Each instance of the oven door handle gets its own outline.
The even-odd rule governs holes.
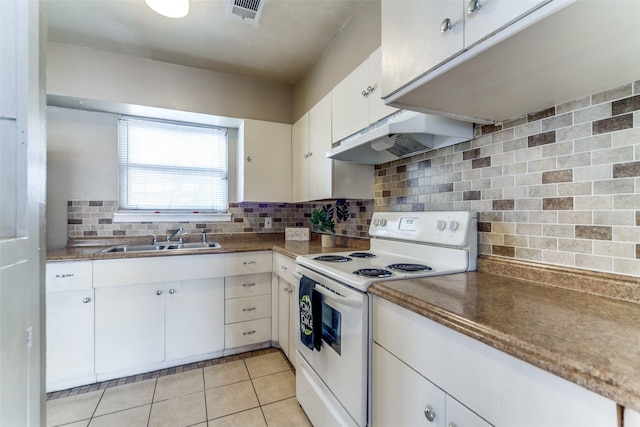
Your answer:
[[[314,287],[314,289],[326,297],[338,303],[352,307],[358,308],[362,306],[362,301],[356,299],[352,299],[341,295],[331,291],[320,285],[316,284]]]

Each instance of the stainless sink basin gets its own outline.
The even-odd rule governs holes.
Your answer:
[[[100,253],[110,253],[133,252],[151,252],[164,251],[187,250],[208,249],[215,248],[219,248],[222,246],[217,242],[206,242],[208,243],[201,242],[187,243],[171,242],[169,243],[160,243],[153,245],[122,245],[110,247],[97,252]]]

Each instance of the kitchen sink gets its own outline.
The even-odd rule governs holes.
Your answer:
[[[135,252],[151,252],[164,251],[187,250],[208,249],[215,248],[219,248],[222,246],[217,242],[196,242],[190,243],[168,242],[166,243],[160,243],[153,245],[122,245],[114,246],[98,251],[98,253],[112,253]]]

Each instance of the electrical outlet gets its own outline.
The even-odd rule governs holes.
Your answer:
[[[270,218],[266,217],[264,220],[264,228],[272,228],[272,218]]]

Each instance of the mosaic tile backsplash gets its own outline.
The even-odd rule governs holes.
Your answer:
[[[310,218],[312,210],[330,202],[306,203],[295,204],[285,203],[231,203],[229,211],[232,215],[231,222],[200,223],[196,222],[164,223],[113,223],[113,215],[117,210],[117,201],[86,201],[74,200],[68,202],[68,236],[72,238],[83,237],[144,236],[155,233],[158,237],[169,234],[178,227],[183,227],[187,232],[199,235],[201,229],[205,229],[207,233],[222,234],[238,233],[283,232],[288,227],[311,227]],[[336,220],[336,234],[354,237],[368,237],[368,228],[373,209],[373,200],[346,200],[350,217],[345,221]],[[264,229],[265,217],[272,218],[272,228]]]
[[[475,126],[475,139],[454,146],[377,166],[375,177],[375,211],[473,210],[479,212],[479,253],[640,277],[640,81],[621,87],[537,112],[496,125]]]

